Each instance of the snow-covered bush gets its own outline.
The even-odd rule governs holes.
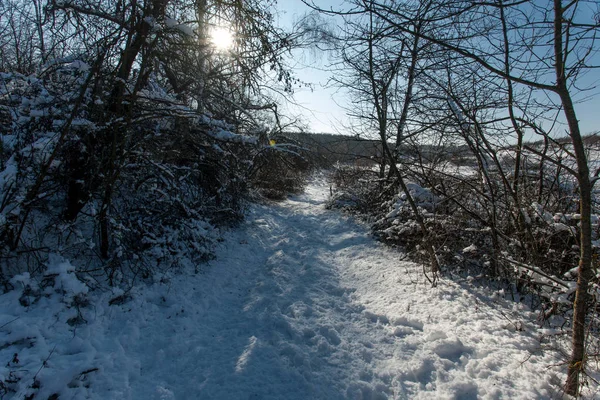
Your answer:
[[[280,136],[276,136],[269,145],[263,146],[254,157],[252,170],[250,174],[253,185],[262,196],[272,199],[284,199],[288,194],[301,192],[306,184],[306,178],[312,167],[307,155],[307,150],[288,138]]]
[[[340,208],[352,212],[356,212],[365,214],[372,213],[374,209],[379,209],[378,201],[381,194],[382,184],[379,180],[376,172],[369,168],[359,166],[337,163],[334,167],[333,171],[331,175],[332,184],[335,188],[327,205],[328,208]]]
[[[503,193],[502,180],[491,168],[488,172],[489,181],[482,190],[483,179],[476,169],[447,165],[437,168],[406,168],[404,172],[409,180],[406,185],[428,229],[427,240],[433,244],[443,273],[464,273],[512,282],[519,291],[537,293],[550,305],[559,294],[568,296],[563,287],[547,286],[540,277],[540,273],[573,283],[575,276],[572,271],[577,265],[579,254],[579,231],[576,198],[572,184],[554,169],[547,168],[543,184],[538,183],[540,174],[527,174],[521,184],[520,208],[516,208],[512,199]],[[428,262],[428,255],[422,247],[424,233],[416,219],[405,194],[399,187],[383,183],[373,171],[339,166],[331,176],[335,190],[330,201],[330,205],[365,214],[371,222],[374,235],[384,242],[404,248],[417,260]],[[598,240],[598,220],[594,219],[595,239]],[[540,196],[545,200],[543,204],[539,202]],[[568,309],[569,302],[562,302]],[[417,173],[421,170],[428,174]]]
[[[47,231],[43,225],[55,227],[60,213],[60,198],[63,194],[61,173],[66,167],[63,148],[66,142],[76,137],[79,130],[94,124],[87,120],[84,104],[87,93],[85,89],[85,74],[73,68],[71,62],[57,64],[41,75],[24,76],[16,73],[0,74],[0,106],[4,111],[4,124],[10,128],[2,134],[0,185],[1,200],[0,207],[0,251],[4,253],[7,267],[3,272],[10,274],[26,271],[33,272],[39,268],[39,262],[29,263],[36,260],[27,257],[26,265],[19,265],[14,261],[20,250],[35,251],[48,245],[43,238]],[[38,224],[30,224],[33,219],[38,219]]]
[[[199,38],[205,32],[181,21],[183,14],[200,21],[210,17],[187,2],[150,2],[142,8],[135,2],[123,2],[120,14],[104,3],[94,8],[74,2],[31,2],[16,0],[6,5],[11,17],[0,21],[3,59],[0,80],[0,280],[9,288],[10,277],[21,273],[44,274],[49,254],[56,253],[74,262],[78,271],[114,283],[139,277],[149,277],[158,268],[197,263],[211,257],[211,245],[218,237],[218,227],[236,222],[242,218],[251,183],[276,182],[277,189],[299,190],[302,180],[295,169],[299,164],[289,148],[284,157],[270,157],[258,144],[258,132],[273,130],[266,115],[277,108],[260,91],[265,86],[291,91],[293,78],[284,65],[282,55],[291,45],[271,22],[270,10],[260,1],[213,5],[222,18],[244,18],[249,22],[240,27],[240,33],[250,39],[238,44],[241,57],[225,57]],[[29,47],[26,69],[19,60],[21,45]],[[276,171],[276,179],[253,179],[269,170]],[[42,35],[25,42],[17,40],[33,33]],[[34,5],[44,9],[44,19]],[[280,74],[277,80],[266,70]]]

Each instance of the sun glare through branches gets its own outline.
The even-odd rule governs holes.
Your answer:
[[[219,26],[212,29],[210,33],[210,40],[213,46],[219,51],[226,51],[231,49],[233,45],[234,41],[234,36],[230,29],[225,27]]]

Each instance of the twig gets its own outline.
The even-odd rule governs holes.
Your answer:
[[[5,323],[6,324],[1,325],[0,328],[1,329],[13,322],[19,319],[21,317],[16,317],[16,318],[10,321]]]
[[[56,345],[55,345],[47,357],[43,362],[42,364],[34,376],[33,379],[34,383],[36,380],[37,376],[42,369],[47,365],[47,361],[49,360],[56,348]]]
[[[499,310],[500,314],[511,324],[514,326],[516,331],[522,331],[524,330],[523,325],[520,321],[517,321],[517,323],[513,322],[500,308]],[[518,322],[518,326],[517,324]]]
[[[95,372],[99,370],[99,368],[95,367],[83,371],[79,374],[79,378],[83,377],[82,376],[92,372]]]
[[[533,266],[527,265],[514,260],[508,258],[502,257],[502,260],[514,265],[528,270],[538,274],[543,277],[552,281],[565,288],[570,289],[571,287],[564,281],[560,279],[545,273],[541,271],[537,268]]]

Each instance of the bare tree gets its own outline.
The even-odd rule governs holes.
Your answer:
[[[346,13],[341,13],[345,19],[345,28],[337,41],[339,58],[339,72],[332,80],[349,92],[354,101],[352,106],[348,108],[348,115],[354,119],[359,134],[369,135],[372,131],[380,141],[384,163],[389,166],[389,175],[394,182],[393,186],[400,189],[406,198],[422,234],[421,245],[428,258],[432,277],[428,278],[434,286],[437,281],[439,266],[427,224],[406,182],[406,176],[398,167],[400,147],[409,136],[415,133],[407,134],[409,122],[409,111],[412,106],[413,92],[419,64],[424,49],[428,47],[425,42],[408,35],[394,33],[388,24],[371,11],[373,5],[373,1],[357,1],[352,4],[352,10]],[[418,30],[425,29],[418,17],[411,26]],[[424,1],[423,8],[427,9],[433,3]],[[407,67],[404,62],[408,54],[409,62]]]
[[[414,19],[415,12],[396,7],[390,2],[379,1],[373,4],[372,11],[400,31],[430,42],[473,61],[493,75],[505,80],[508,86],[508,108],[511,121],[518,137],[517,162],[515,167],[518,174],[523,134],[514,113],[513,86],[518,85],[544,92],[558,99],[557,107],[561,110],[566,121],[576,164],[575,172],[579,190],[580,224],[580,246],[579,275],[574,303],[573,330],[573,353],[569,364],[566,392],[573,395],[577,394],[579,386],[578,378],[584,364],[585,325],[588,299],[588,285],[593,276],[592,269],[592,183],[587,156],[575,109],[572,92],[581,73],[593,67],[591,57],[595,51],[595,41],[600,25],[589,13],[589,3],[582,1],[563,2],[557,0],[549,7],[527,2],[505,3],[501,1],[490,3],[467,2],[442,4],[430,19],[438,24],[445,23],[445,35],[436,36],[409,28],[406,22]],[[499,25],[501,29],[490,32],[490,28]],[[513,191],[518,191],[518,185],[513,184]],[[496,31],[501,33],[500,37],[493,36]],[[522,46],[517,40],[525,42]]]
[[[529,189],[526,150],[537,160],[540,169],[536,196],[540,199],[551,190],[561,190],[558,183],[564,172],[572,174],[576,183],[579,206],[579,263],[577,288],[573,305],[572,340],[573,352],[569,364],[566,392],[575,396],[579,389],[579,376],[585,364],[585,330],[589,299],[588,288],[592,278],[592,189],[596,179],[591,173],[584,140],[576,114],[576,99],[581,91],[584,73],[596,68],[597,45],[596,38],[600,30],[597,3],[582,0],[566,1],[556,0],[548,4],[529,1],[510,2],[503,0],[488,2],[466,1],[431,2],[421,1],[362,0],[352,2],[346,11],[319,8],[315,2],[304,2],[323,13],[343,16],[358,40],[345,42],[343,61],[353,73],[350,79],[341,79],[344,85],[350,86],[361,108],[352,113],[377,131],[385,148],[389,139],[393,137],[397,150],[408,135],[427,137],[427,133],[453,131],[471,150],[478,163],[483,184],[481,188],[471,187],[486,204],[492,204],[486,215],[463,208],[491,228],[495,263],[503,241],[512,242],[516,236],[522,249],[536,245],[524,211]],[[544,148],[539,150],[525,146],[527,136],[543,138]],[[567,127],[569,146],[555,140],[563,134],[560,127]],[[547,186],[544,171],[556,170],[555,179]],[[432,167],[421,161],[421,176],[426,180],[425,172]],[[405,79],[403,87],[392,84],[404,73]],[[443,56],[437,58],[423,48],[434,48]],[[396,164],[396,155],[391,154],[390,161],[392,173]],[[443,60],[454,60],[450,70]],[[495,269],[499,274],[503,268],[497,263]],[[532,253],[538,254],[543,251],[541,247]],[[438,119],[427,117],[432,112]]]

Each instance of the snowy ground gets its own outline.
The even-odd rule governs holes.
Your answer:
[[[122,304],[107,305],[114,293],[94,294],[96,307],[79,307],[84,324],[72,323],[78,313],[74,308],[58,307],[50,296],[27,308],[18,304],[19,291],[13,291],[0,297],[0,361],[3,377],[12,371],[20,380],[13,385],[21,391],[6,398],[24,398],[35,379],[40,383],[36,398],[45,399],[57,392],[60,399],[477,399],[528,399],[559,398],[563,376],[560,355],[550,350],[542,352],[535,317],[525,307],[445,279],[434,290],[425,283],[419,266],[401,260],[398,254],[371,239],[366,228],[340,213],[323,209],[328,187],[312,184],[305,194],[276,205],[255,205],[243,227],[226,234],[215,261],[201,267],[200,272],[166,276],[161,283],[134,288],[130,299]],[[85,291],[74,283],[67,264],[58,264],[57,273],[67,294]]]

